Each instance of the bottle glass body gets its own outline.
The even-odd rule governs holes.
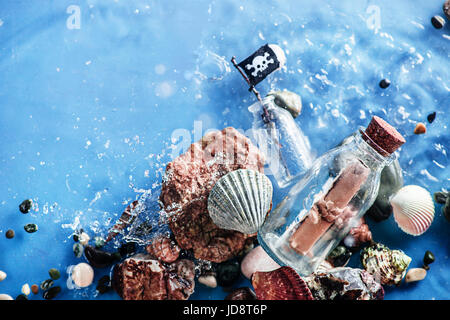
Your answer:
[[[310,169],[300,178],[293,185],[288,194],[268,216],[258,234],[259,242],[270,256],[281,265],[289,265],[302,275],[307,275],[315,271],[328,255],[341,241],[348,233],[352,227],[357,226],[360,219],[376,199],[382,169],[394,159],[394,155],[383,157],[363,139],[364,132],[360,130],[351,135],[351,141],[346,144],[329,151],[314,161]]]
[[[312,164],[313,158],[309,141],[297,124],[289,111],[275,105],[273,96],[268,96],[263,99],[263,103],[257,102],[248,108],[254,117],[252,129],[253,136],[259,148],[265,156],[270,172],[265,172],[269,175],[272,175],[280,188],[286,187],[297,177],[303,175]]]

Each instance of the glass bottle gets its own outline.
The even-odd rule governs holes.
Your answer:
[[[334,148],[315,160],[310,169],[293,185],[288,194],[268,216],[258,233],[258,239],[263,248],[278,264],[291,266],[300,274],[305,276],[315,271],[328,255],[343,239],[375,201],[378,192],[381,170],[395,159],[394,151],[405,142],[402,136],[386,122],[380,118],[374,117],[366,130],[362,127],[353,134],[350,143]]]
[[[312,165],[313,158],[309,141],[297,124],[290,112],[276,105],[274,101],[274,96],[268,95],[262,101],[262,103],[258,101],[248,108],[253,115],[252,133],[258,147],[265,156],[270,172],[266,172],[267,175],[273,175],[279,187],[283,188],[287,186],[292,182],[294,178],[304,174],[308,168]]]

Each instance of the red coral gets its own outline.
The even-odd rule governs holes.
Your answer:
[[[243,135],[233,128],[226,128],[221,131],[212,132],[206,135],[199,141],[191,145],[187,152],[179,156],[167,165],[161,193],[160,199],[169,218],[169,225],[175,236],[178,245],[182,248],[187,250],[192,249],[196,258],[220,263],[236,256],[244,247],[249,236],[236,231],[221,229],[214,224],[207,211],[207,198],[216,181],[229,172],[239,169],[252,169],[263,173],[264,158],[257,148]]]
[[[146,251],[160,260],[167,263],[171,263],[177,260],[179,256],[180,252],[180,248],[174,241],[167,237],[163,236],[159,236],[152,240],[151,244],[146,247]]]
[[[360,223],[360,225],[351,229],[349,233],[353,238],[355,241],[354,246],[358,246],[364,243],[372,241],[372,234],[368,226],[365,222],[364,218],[361,218]]]
[[[179,260],[166,267],[157,260],[151,259],[149,256],[138,255],[129,258],[114,268],[113,277],[113,286],[117,293],[125,300],[187,300],[194,290],[195,284],[194,276],[195,278],[194,264],[192,261],[184,259]]]

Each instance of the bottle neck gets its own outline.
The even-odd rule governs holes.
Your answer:
[[[388,165],[396,158],[395,154],[390,154],[385,151],[374,143],[365,133],[363,127],[360,127],[358,131],[354,134],[355,152],[359,159],[366,165],[373,170],[381,169]]]

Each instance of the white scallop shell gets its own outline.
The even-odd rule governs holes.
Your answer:
[[[423,234],[430,226],[434,218],[435,209],[434,208],[434,203],[430,193],[425,189],[416,185],[408,185],[400,189],[393,197],[390,201],[393,208],[394,218],[401,230],[411,235],[417,236]]]
[[[271,205],[273,189],[271,182],[268,177],[263,174],[253,170],[245,169],[238,169],[227,174],[218,180],[211,191],[208,198],[208,212],[214,223],[220,228],[239,231],[245,234],[252,234],[256,233],[263,223],[267,213],[270,209]]]

